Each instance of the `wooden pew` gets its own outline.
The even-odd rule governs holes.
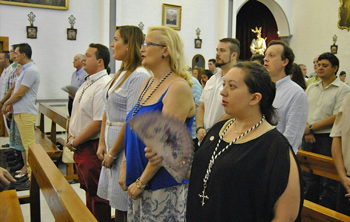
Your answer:
[[[67,181],[42,147],[38,144],[30,145],[29,152],[29,163],[32,169],[32,173],[30,193],[30,201],[31,221],[41,221],[40,204],[40,194],[39,190],[41,190],[56,221],[58,222],[65,221],[70,221],[83,222],[88,221],[90,222],[97,221],[90,211],[84,204],[71,186]]]
[[[58,141],[64,147],[65,143],[64,139],[57,138],[57,125],[61,126],[61,127],[67,131],[69,127],[69,116],[59,111],[47,104],[43,103],[39,103],[40,124],[35,131],[36,143],[41,145],[45,151],[50,157],[51,159],[56,160],[62,156],[62,152],[56,145]],[[69,180],[74,179],[78,179],[77,175],[74,174],[73,163],[67,164],[66,179]],[[49,136],[46,135],[45,128],[45,116],[51,120],[51,128]]]
[[[17,195],[16,190],[8,190],[0,192],[1,207],[0,208],[0,221],[10,221],[23,222],[24,220],[21,210],[19,201]]]
[[[297,156],[302,171],[308,172],[331,179],[339,181],[339,179],[334,163],[333,158],[326,156],[306,151],[302,150],[298,150]],[[350,221],[350,217],[348,216],[327,208],[304,199],[304,203],[302,213],[302,222],[335,222]]]
[[[333,159],[334,158],[302,150],[298,150],[297,157],[299,161],[301,169],[304,171],[317,175],[331,179],[339,181],[339,177],[336,170]]]

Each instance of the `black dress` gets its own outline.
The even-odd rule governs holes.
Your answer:
[[[230,147],[217,158],[214,164],[207,184],[206,193],[209,199],[205,201],[205,205],[200,204],[202,200],[198,195],[202,194],[203,186],[203,179],[206,173],[210,159],[219,139],[219,134],[222,127],[227,125],[227,121],[223,121],[216,124],[208,133],[204,140],[202,145],[195,154],[192,166],[189,186],[186,218],[188,222],[197,221],[213,221],[217,222],[222,221],[271,221],[273,218],[273,207],[286,188],[288,182],[290,166],[290,161],[289,152],[291,148],[286,138],[275,129],[268,131],[259,137],[242,143],[234,144]],[[217,152],[223,149],[228,144],[222,140]],[[301,204],[300,210],[302,208],[303,201],[301,197]],[[299,168],[299,179],[301,182],[300,170]],[[300,220],[300,211],[298,217]]]

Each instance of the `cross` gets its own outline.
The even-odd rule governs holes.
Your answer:
[[[205,203],[205,199],[209,199],[210,198],[206,195],[205,194],[205,187],[202,192],[202,194],[198,194],[201,199],[203,200],[201,202],[202,204],[203,207]]]

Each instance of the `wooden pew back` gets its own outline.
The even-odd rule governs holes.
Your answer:
[[[339,177],[336,170],[333,159],[334,158],[314,153],[302,150],[298,150],[297,157],[299,161],[301,169],[304,171],[317,175],[331,179],[339,181]]]
[[[306,151],[302,150],[298,150],[297,156],[302,171],[305,171],[317,175],[331,179],[339,181],[339,177],[336,170],[334,163],[333,158],[326,156]],[[330,209],[309,201],[304,199],[304,203],[302,213],[302,222],[335,222],[350,221],[350,217]]]
[[[29,152],[29,163],[32,168],[32,176],[30,193],[31,215],[31,221],[41,221],[40,210],[40,194],[39,189],[41,189],[46,200],[54,217],[57,222],[66,221],[78,221],[76,222],[85,221],[97,221],[92,214],[84,204],[80,198],[55,165],[44,150],[39,144],[30,145]]]

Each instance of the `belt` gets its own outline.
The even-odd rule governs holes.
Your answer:
[[[125,122],[111,122],[107,120],[106,123],[106,125],[111,126],[118,126],[122,127],[124,123]]]

